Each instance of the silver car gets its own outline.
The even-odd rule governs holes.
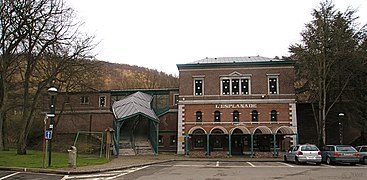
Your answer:
[[[361,163],[366,165],[367,163],[367,145],[363,145],[361,146],[357,146],[356,149],[359,153],[360,157],[360,163]]]
[[[316,163],[316,165],[320,165],[321,163],[322,158],[321,156],[321,152],[317,147],[316,145],[309,144],[305,144],[303,145],[299,145],[293,146],[285,153],[284,157],[284,161],[287,162],[293,162],[296,164],[311,162],[312,163]]]

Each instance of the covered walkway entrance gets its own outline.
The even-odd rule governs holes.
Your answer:
[[[118,155],[149,154],[158,154],[158,142],[159,120],[157,116],[152,109],[150,104],[152,100],[152,96],[141,92],[137,92],[119,101],[114,102],[112,106],[112,110],[115,117],[114,124],[115,135],[114,136],[114,154]]]

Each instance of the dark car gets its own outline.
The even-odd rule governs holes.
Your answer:
[[[348,163],[352,165],[354,165],[360,161],[360,156],[358,151],[353,147],[349,145],[328,145],[324,147],[321,152],[322,156],[322,162],[326,162],[326,164],[333,165],[331,164],[338,163]]]
[[[360,157],[360,163],[361,163],[366,165],[367,163],[367,145],[363,145],[361,146],[357,146],[356,149],[359,153]]]

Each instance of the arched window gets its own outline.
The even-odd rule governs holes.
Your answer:
[[[254,110],[254,112],[253,110],[251,114],[252,116],[252,121],[254,122],[258,122],[258,111]]]
[[[206,135],[205,132],[201,129],[196,129],[192,134],[193,142],[194,144],[194,148],[204,148],[204,144],[206,143],[206,137],[205,139]]]
[[[220,117],[221,113],[219,111],[215,111],[214,114],[214,122],[220,122]]]
[[[202,112],[201,111],[197,111],[196,114],[196,122],[202,122]]]
[[[237,111],[233,111],[233,122],[239,122],[239,112]]]
[[[277,121],[277,111],[276,110],[272,110],[270,114],[270,120],[273,121]]]

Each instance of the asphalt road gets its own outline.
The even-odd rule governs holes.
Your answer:
[[[113,179],[122,180],[131,180],[135,179],[142,180],[212,180],[240,180],[249,179],[253,180],[274,179],[295,179],[299,180],[304,179],[310,180],[315,179],[331,179],[335,180],[340,179],[367,179],[367,165],[358,165],[354,166],[346,165],[334,165],[336,166],[323,165],[319,166],[311,164],[303,165],[297,165],[289,163],[277,162],[231,162],[209,161],[176,161],[174,162],[164,163],[117,171],[113,171],[95,174],[75,175],[60,175],[14,172],[0,171],[0,180],[9,179],[61,179],[65,180],[74,179],[88,179],[109,180]]]

